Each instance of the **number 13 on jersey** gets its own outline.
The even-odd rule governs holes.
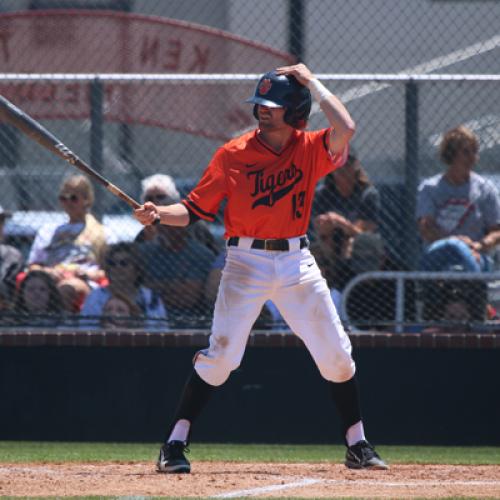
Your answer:
[[[305,203],[305,196],[306,192],[305,191],[301,191],[297,194],[293,194],[292,199],[292,217],[295,219],[302,218],[304,205]]]

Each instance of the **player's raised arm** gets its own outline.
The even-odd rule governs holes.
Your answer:
[[[295,65],[277,68],[276,73],[281,74],[294,76],[302,85],[307,86],[318,103],[327,118],[332,129],[330,136],[329,147],[331,154],[341,153],[354,134],[356,126],[354,121],[346,108],[341,101],[322,84],[303,63]]]

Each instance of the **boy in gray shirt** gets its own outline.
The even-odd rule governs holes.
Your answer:
[[[423,181],[419,188],[417,203],[417,215],[419,231],[425,246],[421,267],[425,271],[440,271],[459,267],[465,271],[484,271],[489,269],[488,252],[500,242],[500,197],[497,189],[493,184],[472,170],[478,160],[479,141],[475,134],[463,125],[446,132],[440,147],[440,158],[447,166],[445,173],[437,175]]]

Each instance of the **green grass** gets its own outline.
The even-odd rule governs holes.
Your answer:
[[[159,443],[87,443],[0,441],[0,462],[54,462],[81,461],[85,462],[102,461],[156,461]],[[343,462],[345,450],[344,446],[315,445],[216,444],[195,443],[191,445],[190,460],[195,461],[219,460],[240,462],[330,462]],[[466,465],[483,464],[500,464],[500,447],[440,447],[418,446],[380,446],[376,447],[385,460],[394,463],[462,464]]]

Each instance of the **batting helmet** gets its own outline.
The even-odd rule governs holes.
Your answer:
[[[263,105],[272,108],[282,107],[287,109],[284,116],[284,122],[297,129],[302,129],[306,127],[310,112],[312,103],[311,94],[308,88],[300,84],[295,77],[287,75],[277,75],[274,70],[263,75],[260,79],[257,85],[254,96],[246,101],[255,105],[253,111],[254,116],[258,119],[257,109],[257,105]]]

